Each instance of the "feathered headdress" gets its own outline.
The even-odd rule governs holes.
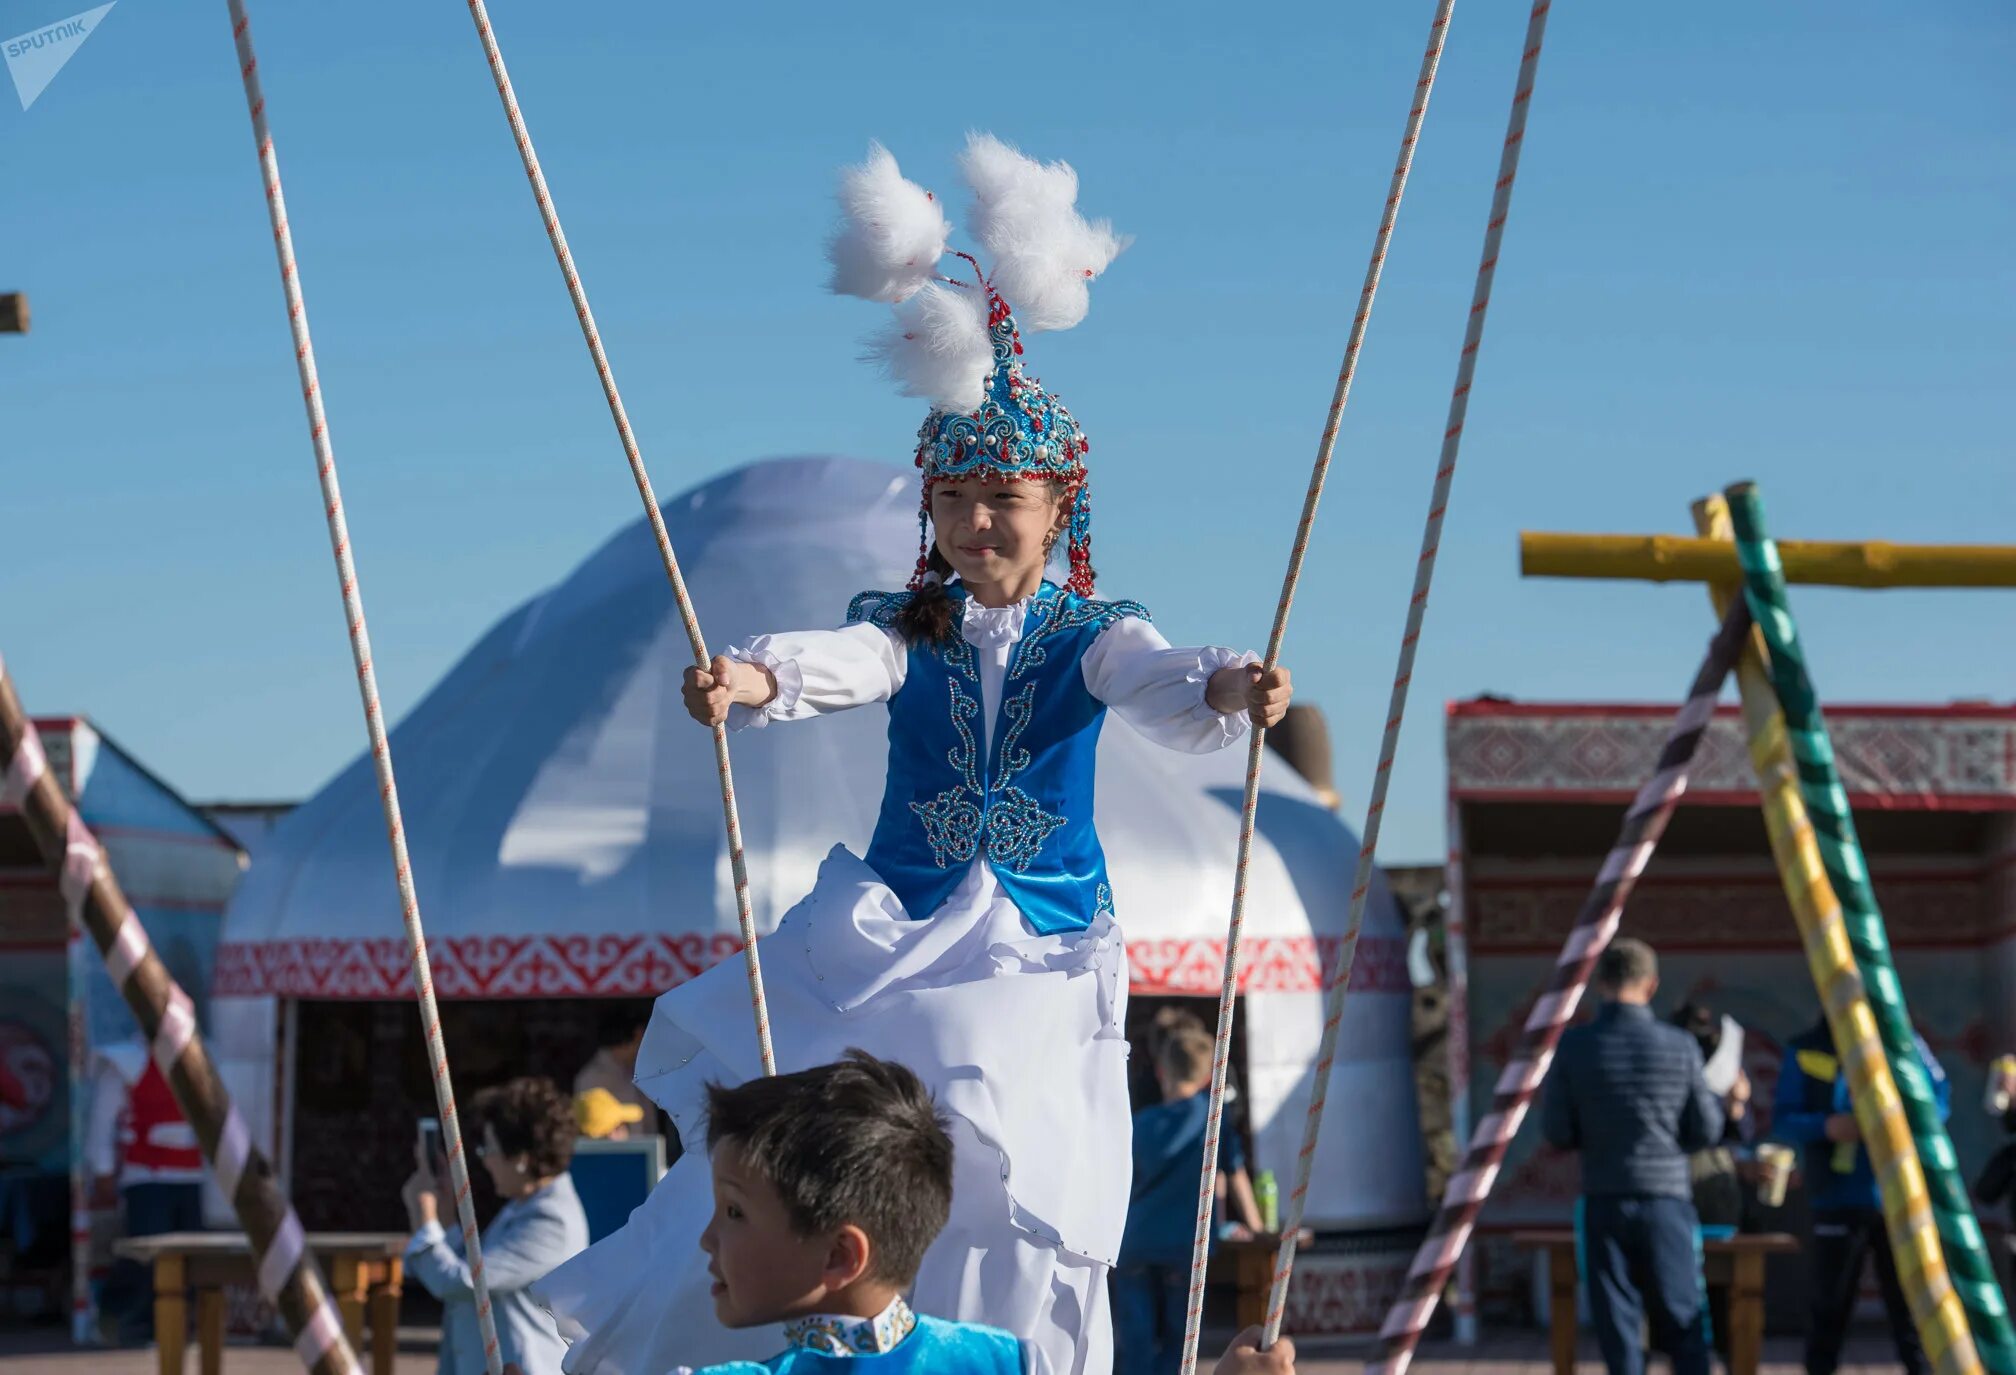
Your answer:
[[[973,134],[960,160],[972,193],[971,232],[994,266],[988,275],[972,255],[957,253],[973,270],[974,281],[942,276],[937,267],[947,253],[951,227],[934,195],[904,178],[890,152],[873,144],[866,162],[843,172],[839,195],[843,219],[829,246],[834,291],[892,304],[895,320],[870,340],[869,353],[906,394],[931,401],[932,409],[920,430],[916,461],[924,476],[919,558],[912,586],[920,585],[927,565],[929,492],[935,481],[979,475],[1062,481],[1069,505],[1069,587],[1083,596],[1091,593],[1089,482],[1084,459],[1090,444],[1068,410],[1020,367],[1023,350],[1017,322],[1032,332],[1072,328],[1086,316],[1089,284],[1127,244],[1105,221],[1087,222],[1076,209],[1077,175],[1066,163],[1040,164],[990,135]]]

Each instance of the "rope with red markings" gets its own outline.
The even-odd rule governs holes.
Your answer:
[[[359,585],[352,552],[276,156],[243,0],[227,0],[256,142],[303,395],[370,746],[386,822],[410,958],[458,1217],[461,1226],[486,1366],[491,1375],[501,1375],[502,1362],[484,1269],[462,1135],[440,1024],[423,924],[402,822],[393,763],[382,712]]]
[[[1268,1304],[1263,1343],[1271,1346],[1279,1335],[1284,1316],[1296,1242],[1301,1227],[1357,941],[1361,929],[1390,778],[1453,482],[1475,368],[1524,137],[1532,90],[1551,0],[1535,0],[1531,11],[1497,179],[1420,552],[1361,843],[1346,930],[1326,993],[1325,1017],[1294,1189],[1289,1196]]]
[[[468,6],[544,225],[564,279],[644,508],[698,667],[707,670],[711,662],[664,520],[538,159],[482,0],[468,0]],[[757,938],[725,724],[713,727],[714,747],[740,929],[763,1072],[771,1076],[776,1070],[757,946]]]
[[[1445,41],[1455,0],[1438,0],[1374,244],[1298,524],[1266,651],[1265,664],[1270,671],[1278,665],[1290,612],[1381,277]],[[1181,1371],[1190,1375],[1196,1370],[1230,1047],[1240,973],[1240,955],[1250,861],[1255,831],[1265,731],[1256,726],[1251,736],[1235,871],[1234,891],[1227,931],[1224,976],[1220,997],[1193,1244]],[[1354,942],[1361,903],[1354,905],[1350,942]]]

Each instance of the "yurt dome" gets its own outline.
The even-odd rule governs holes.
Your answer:
[[[684,714],[679,688],[691,651],[650,532],[635,520],[562,582],[501,619],[392,732],[402,805],[439,994],[446,999],[655,995],[737,950],[736,914],[710,738]],[[837,625],[854,591],[902,586],[916,547],[916,475],[905,468],[829,457],[752,463],[666,502],[662,510],[710,646],[767,631]],[[374,772],[363,755],[276,827],[232,899],[218,956],[219,999],[384,999],[411,996],[407,959]],[[1099,821],[1138,993],[1213,993],[1219,988],[1245,750],[1195,757],[1159,749],[1113,716],[1100,740]],[[1319,1023],[1321,964],[1345,922],[1357,840],[1278,759],[1267,772],[1247,908],[1247,992],[1284,996],[1248,999],[1249,1108],[1262,1162],[1293,1163]],[[1382,884],[1367,914],[1326,1132],[1316,1220],[1356,1226],[1410,1221],[1422,1213],[1403,930]],[[758,928],[766,931],[811,885],[820,859],[835,842],[865,851],[881,796],[887,712],[874,706],[815,722],[735,734],[731,746]]]

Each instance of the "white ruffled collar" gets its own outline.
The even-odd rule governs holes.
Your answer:
[[[1023,638],[1030,608],[1038,601],[1058,595],[1058,589],[1045,578],[1030,596],[1004,607],[986,607],[975,601],[956,579],[946,588],[961,604],[960,636],[972,647],[983,650],[1015,645]]]
[[[988,649],[1018,644],[1023,636],[1028,610],[1035,599],[1034,595],[1004,607],[986,607],[969,597],[965,600],[961,623],[961,636],[968,644],[978,649]]]

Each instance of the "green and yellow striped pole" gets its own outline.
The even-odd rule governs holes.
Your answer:
[[[1838,898],[1849,940],[1921,1159],[1933,1214],[1959,1296],[1987,1370],[1994,1375],[2016,1375],[2016,1341],[1998,1283],[1927,1074],[1917,1054],[1916,1040],[1851,812],[1788,603],[1782,564],[1765,528],[1761,500],[1753,484],[1740,483],[1726,492],[1748,603],[1769,651],[1770,670],[1802,796],[1830,884]]]
[[[1878,1181],[1887,1232],[1902,1285],[1927,1355],[1938,1371],[1979,1371],[1982,1367],[1958,1296],[1950,1280],[1922,1166],[1848,936],[1839,900],[1829,880],[1800,789],[1783,719],[1766,669],[1761,636],[1755,629],[1736,667],[1743,717],[1771,847],[1833,1038],[1847,1072],[1856,1119]],[[1696,528],[1703,536],[1727,541],[1733,534],[1724,498],[1714,495],[1693,506]],[[1739,591],[1733,583],[1709,584],[1717,617],[1723,616]]]

